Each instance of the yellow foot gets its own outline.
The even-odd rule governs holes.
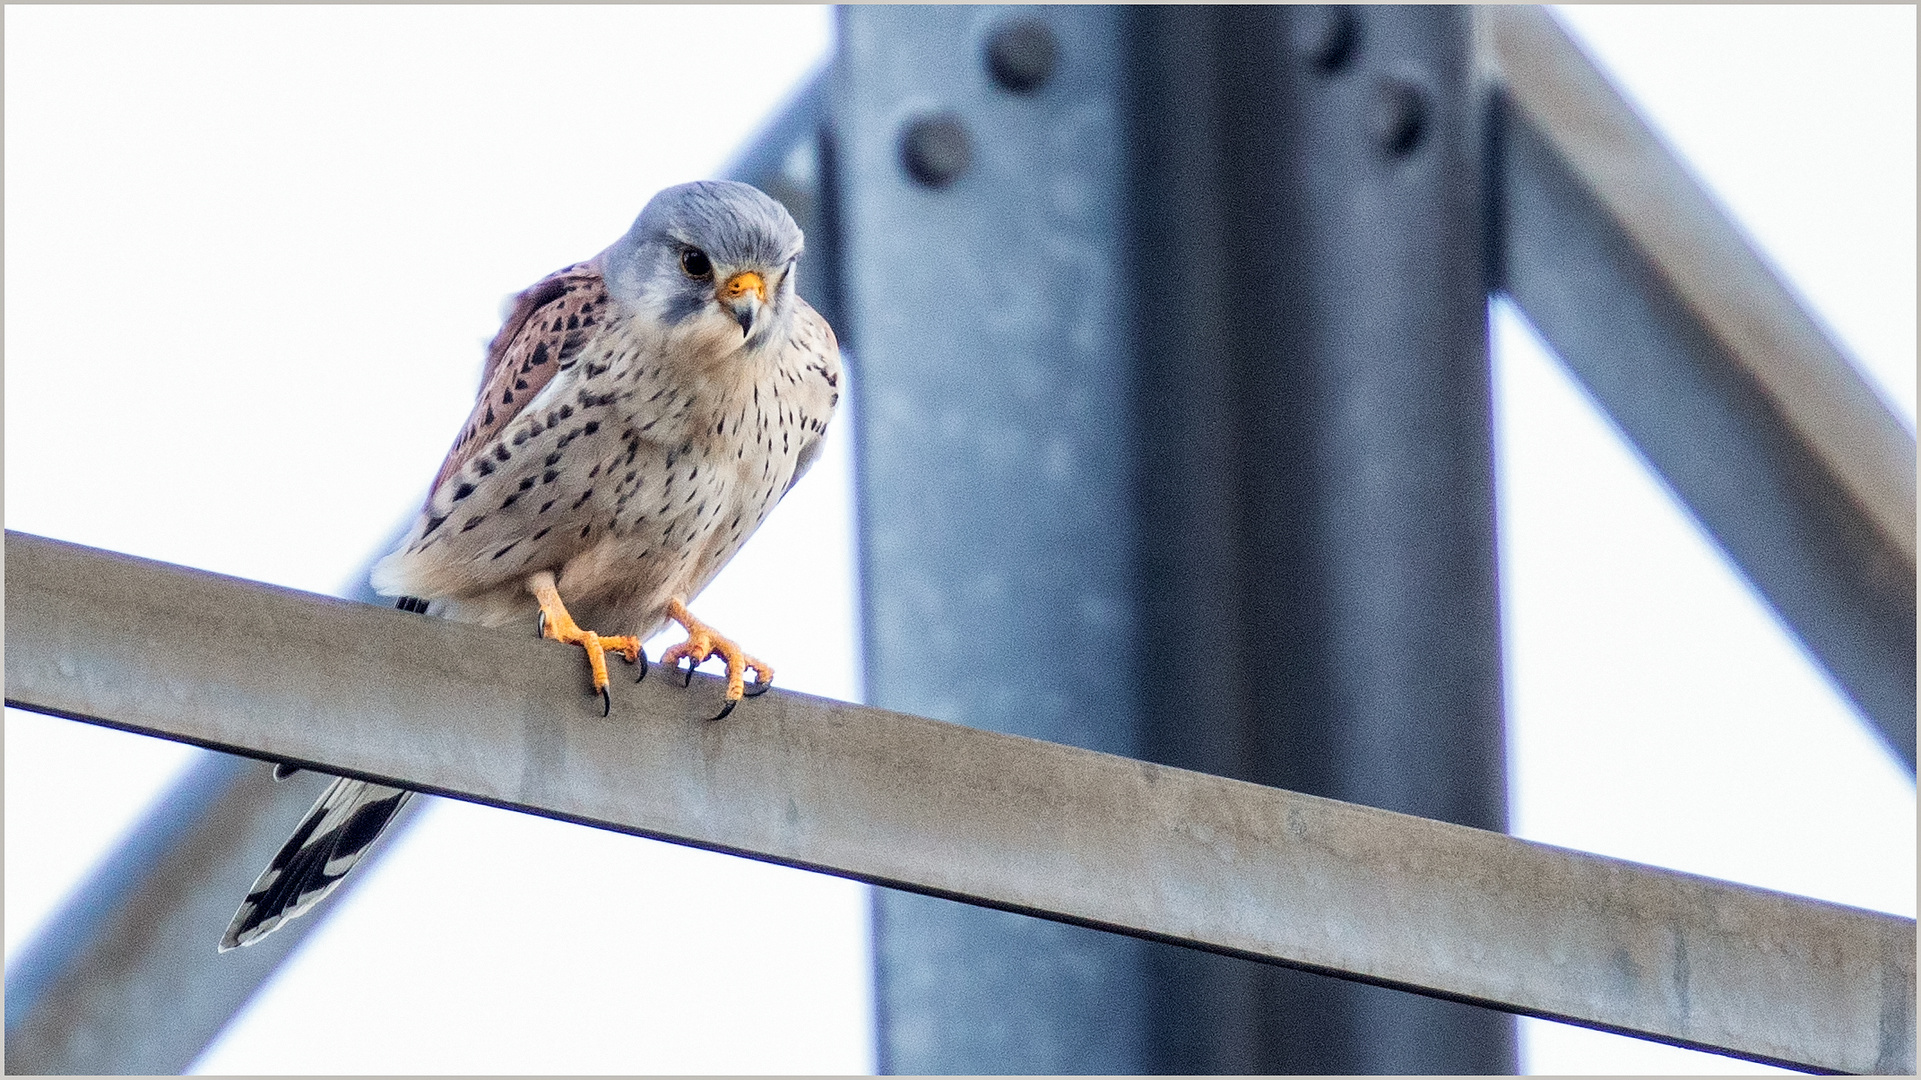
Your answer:
[[[530,577],[526,584],[540,605],[540,629],[543,637],[581,646],[587,655],[592,674],[594,688],[603,699],[603,716],[611,711],[611,699],[608,689],[609,680],[604,654],[609,651],[621,654],[631,663],[641,663],[641,679],[647,673],[639,639],[630,635],[601,635],[595,632],[581,629],[575,622],[560,599],[553,573],[541,570]]]
[[[687,672],[687,683],[691,682],[692,669],[714,655],[725,659],[727,676],[726,704],[714,720],[723,719],[746,693],[745,672],[750,668],[756,673],[753,694],[757,696],[770,686],[773,678],[773,669],[764,662],[745,653],[732,641],[720,635],[694,617],[679,599],[671,599],[666,612],[689,633],[687,640],[670,647],[662,654],[660,662],[665,666],[675,666],[683,657],[691,660]]]

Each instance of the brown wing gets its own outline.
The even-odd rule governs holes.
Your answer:
[[[517,295],[514,307],[491,344],[483,373],[481,391],[471,414],[429,489],[429,505],[434,491],[516,416],[561,369],[570,365],[604,320],[609,298],[596,259],[560,270]]]

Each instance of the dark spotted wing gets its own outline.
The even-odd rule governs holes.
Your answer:
[[[476,452],[509,423],[559,371],[571,363],[604,322],[609,297],[595,260],[558,271],[516,296],[514,307],[490,346],[482,378],[482,388],[473,411],[436,476],[428,498]]]

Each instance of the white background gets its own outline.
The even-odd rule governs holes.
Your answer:
[[[415,504],[468,407],[501,297],[607,244],[659,186],[714,173],[832,44],[830,16],[809,8],[47,8],[6,8],[6,526],[303,589],[337,593]],[[1504,306],[1495,327],[1514,832],[1540,840],[1913,916],[1915,789],[1674,501]],[[197,1064],[205,1072],[858,1072],[872,1069],[865,888],[837,880],[442,800],[436,803]],[[1913,426],[1915,336],[1914,9],[1578,8],[1561,13]],[[172,777],[187,751],[155,741],[16,712],[7,713],[5,941],[10,954]],[[783,686],[859,698],[845,418],[822,462],[695,608],[779,665]],[[1544,1072],[1731,1072],[1743,1064],[1558,1025],[1523,1021],[1523,1065]]]

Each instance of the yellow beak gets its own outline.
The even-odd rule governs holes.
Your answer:
[[[757,272],[743,271],[728,279],[717,291],[717,299],[728,307],[743,331],[743,337],[751,335],[753,324],[760,308],[766,301],[766,284]]]
[[[766,286],[760,274],[750,271],[744,271],[733,276],[719,288],[718,297],[725,302],[735,301],[751,293],[761,302],[766,302]]]

